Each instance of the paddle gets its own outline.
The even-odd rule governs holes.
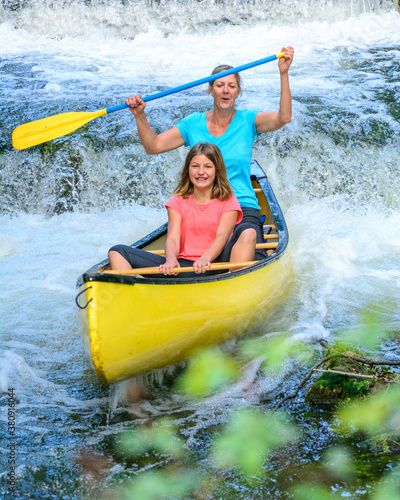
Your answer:
[[[125,275],[140,274],[142,275],[147,274],[162,274],[158,267],[150,267],[146,268],[137,268],[129,270],[111,270],[97,271],[101,273],[114,274],[121,274]],[[227,262],[223,263],[217,263],[211,264],[210,270],[220,270],[238,268],[246,267],[257,263],[259,261],[247,261],[245,262],[239,262],[231,263]],[[187,272],[193,272],[193,267],[178,267],[173,269],[176,273]],[[175,275],[171,275],[172,278]]]
[[[15,129],[12,135],[12,142],[15,149],[23,149],[37,145],[66,135],[79,128],[95,118],[121,110],[129,107],[126,103],[94,112],[72,112],[64,113],[21,125]],[[147,102],[179,92],[229,75],[235,73],[284,57],[284,53],[283,52],[234,68],[164,91],[142,98]]]

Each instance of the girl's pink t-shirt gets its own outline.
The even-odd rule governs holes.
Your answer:
[[[196,203],[191,194],[187,199],[183,199],[179,194],[168,201],[164,207],[171,208],[180,214],[182,218],[181,228],[180,251],[177,258],[179,258],[195,261],[207,250],[216,237],[217,230],[222,214],[231,211],[238,211],[236,225],[243,219],[242,210],[236,197],[232,196],[228,199],[224,201],[213,199],[206,205],[200,205]]]

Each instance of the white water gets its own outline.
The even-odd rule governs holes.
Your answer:
[[[356,322],[361,308],[381,306],[382,314],[395,331],[399,328],[400,279],[399,112],[400,17],[390,2],[356,1],[349,2],[307,1],[273,3],[258,0],[251,4],[236,2],[112,2],[31,2],[23,8],[0,10],[1,99],[0,168],[1,349],[0,390],[15,386],[19,404],[19,433],[22,441],[19,465],[20,484],[28,493],[32,470],[51,470],[53,461],[72,471],[74,454],[83,446],[94,446],[119,427],[105,427],[109,392],[99,384],[84,354],[75,319],[75,281],[82,272],[103,258],[113,243],[131,243],[166,220],[162,202],[169,196],[186,151],[182,150],[150,158],[142,151],[129,110],[94,120],[85,131],[56,141],[57,151],[39,150],[14,151],[11,147],[11,131],[21,123],[67,111],[94,110],[122,103],[127,96],[140,92],[145,96],[207,75],[217,63],[243,64],[277,52],[288,43],[297,50],[290,74],[294,108],[293,122],[283,130],[258,139],[253,155],[265,169],[287,219],[296,267],[296,280],[290,297],[258,334],[288,331],[310,344]],[[238,106],[269,110],[278,108],[279,78],[275,62],[243,73],[244,91]],[[210,101],[201,87],[148,104],[148,118],[157,130],[164,130],[190,111],[209,109]],[[198,430],[219,422],[212,409],[241,403],[245,398],[240,384],[195,409],[195,426],[188,431],[188,443],[195,442]],[[143,416],[170,413],[186,406],[178,399],[161,398],[157,403],[148,401],[134,411]],[[279,386],[279,380],[260,378],[250,398],[252,404]],[[69,479],[58,479],[67,493],[72,487]],[[38,480],[39,489],[55,479]],[[116,390],[112,404],[116,405],[122,396]],[[386,355],[394,357],[399,353],[388,350]],[[253,366],[244,377],[251,377]]]

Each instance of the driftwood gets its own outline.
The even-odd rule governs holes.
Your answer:
[[[310,379],[315,372],[320,372],[338,374],[344,376],[349,376],[357,378],[365,378],[378,380],[378,377],[371,375],[367,375],[358,373],[344,372],[340,371],[319,369],[320,366],[336,358],[346,358],[364,364],[372,366],[400,366],[400,361],[374,360],[352,355],[347,353],[336,352],[327,356],[326,356],[315,364],[301,381],[293,392],[279,401],[277,405],[275,406],[274,411],[278,409],[287,401],[296,397],[301,389]]]
[[[372,375],[368,375],[356,373],[347,372],[335,370],[331,370],[327,369],[328,370],[318,369],[314,369],[315,372],[329,373],[342,375],[345,376],[357,378],[370,379],[375,379],[377,378]]]

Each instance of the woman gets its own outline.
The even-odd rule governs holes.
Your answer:
[[[250,166],[254,141],[259,134],[278,130],[291,121],[292,110],[288,71],[293,59],[294,51],[292,47],[281,48],[285,55],[278,62],[281,81],[280,111],[266,112],[255,110],[237,110],[234,105],[241,91],[241,80],[238,73],[209,82],[209,92],[214,98],[213,110],[203,113],[193,113],[179,122],[175,127],[156,136],[149,124],[144,111],[146,106],[139,95],[126,100],[135,118],[140,139],[148,154],[157,154],[172,150],[184,145],[191,146],[200,141],[206,141],[217,145],[222,153],[228,174],[228,178],[243,210],[243,223],[250,223],[257,232],[257,243],[263,243],[263,229],[259,206],[250,181]],[[216,74],[232,67],[225,65],[216,67],[211,74]],[[265,257],[264,250],[257,250],[255,258],[259,260]],[[240,260],[249,260],[249,254],[245,252]],[[242,246],[248,250],[247,245]]]
[[[174,192],[175,196],[167,202],[166,207],[168,211],[168,228],[165,252],[165,257],[124,245],[116,245],[109,250],[109,261],[112,270],[126,270],[135,268],[159,266],[159,270],[166,276],[176,274],[174,268],[193,266],[195,274],[204,273],[210,270],[212,260],[237,262],[244,251],[249,251],[254,258],[256,238],[255,230],[247,223],[234,228],[242,219],[242,211],[229,183],[223,158],[217,146],[207,143],[199,143],[192,147],[186,158],[179,183]],[[193,273],[184,273],[182,277],[193,276]],[[249,249],[241,248],[248,244]]]

